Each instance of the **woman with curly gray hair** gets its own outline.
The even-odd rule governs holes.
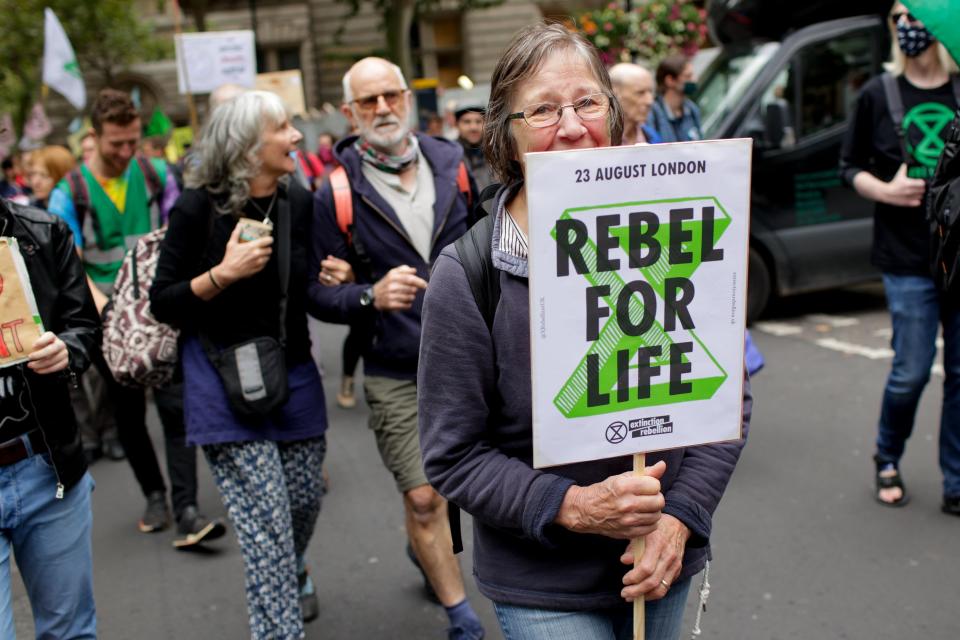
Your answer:
[[[184,376],[184,409],[188,443],[201,446],[235,528],[243,556],[249,619],[252,638],[288,639],[303,638],[303,620],[317,617],[316,596],[303,559],[320,507],[323,484],[321,470],[325,449],[326,413],[321,379],[311,355],[306,319],[307,250],[312,214],[311,195],[287,177],[295,169],[291,154],[302,136],[294,129],[280,100],[273,94],[253,90],[224,103],[215,109],[186,177],[188,186],[171,212],[150,297],[155,318],[181,328],[181,354]],[[278,372],[264,364],[264,339],[282,353],[279,379],[285,377],[288,399],[254,413],[243,403],[255,397],[247,393],[256,385],[266,388]],[[243,396],[238,398],[224,362],[235,361]]]

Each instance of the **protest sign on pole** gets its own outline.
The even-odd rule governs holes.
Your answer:
[[[526,155],[529,224],[534,466],[544,467],[737,439],[741,437],[742,382],[748,252],[751,140],[720,141],[624,147]]]
[[[208,93],[225,84],[234,84],[251,88],[255,87],[256,61],[253,32],[249,30],[175,34],[179,94]]]
[[[17,240],[11,237],[0,237],[0,368],[11,366],[27,360],[36,341],[44,331],[27,270],[20,252]]]
[[[305,116],[307,112],[301,70],[291,70],[261,73],[256,76],[255,85],[256,89],[275,93],[281,98],[291,115]]]

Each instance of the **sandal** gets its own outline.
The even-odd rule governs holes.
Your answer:
[[[898,508],[905,505],[909,502],[910,497],[905,488],[903,480],[898,468],[892,463],[879,460],[875,456],[876,468],[876,473],[875,477],[876,489],[875,498],[877,502],[887,507]],[[901,496],[899,499],[892,501],[883,500],[880,496],[880,491],[884,489],[890,489],[898,487],[901,491]],[[886,476],[880,474],[893,470],[894,474]]]

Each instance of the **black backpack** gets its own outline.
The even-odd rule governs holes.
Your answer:
[[[944,292],[960,292],[960,280],[957,276],[960,271],[960,211],[960,109],[951,124],[945,147],[939,159],[934,176],[928,187],[927,202],[927,215],[931,228],[931,263],[932,275],[939,289]]]

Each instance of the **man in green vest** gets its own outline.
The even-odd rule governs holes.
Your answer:
[[[162,226],[179,193],[174,177],[164,161],[137,155],[141,137],[141,118],[128,94],[105,88],[98,96],[92,108],[91,118],[96,149],[89,161],[63,179],[50,196],[49,211],[64,218],[72,230],[98,311],[102,312],[112,292],[114,282],[126,253],[140,237]],[[137,526],[143,533],[164,530],[170,522],[165,483],[145,424],[146,403],[144,390],[123,387],[114,380],[101,356],[97,364],[107,380],[108,392],[114,404],[120,440],[139,484],[147,500],[147,507]],[[198,514],[196,506],[196,461],[194,448],[186,446],[183,434],[182,400],[179,385],[156,391],[157,408],[164,426],[168,465],[179,532],[191,541],[202,532],[208,538],[223,534],[223,524],[210,522]]]

